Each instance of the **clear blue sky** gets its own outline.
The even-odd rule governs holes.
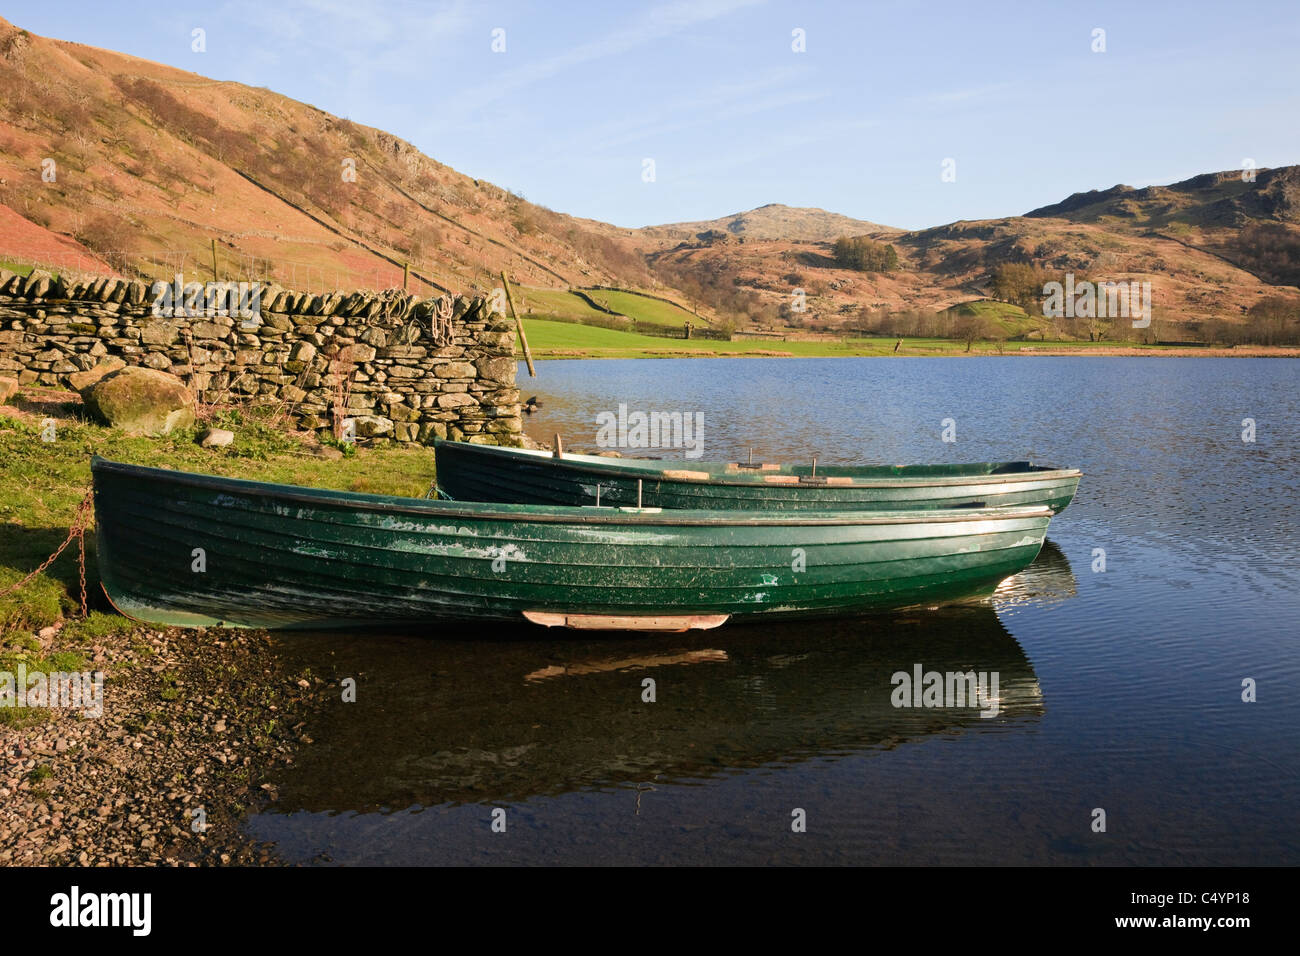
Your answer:
[[[36,33],[110,48],[208,75],[268,88],[407,139],[429,155],[467,174],[506,186],[558,211],[630,226],[716,217],[771,202],[824,208],[903,228],[1018,214],[1084,189],[1171,182],[1204,172],[1238,167],[1247,156],[1263,167],[1300,162],[1300,3],[1166,3],[948,2],[793,3],[782,0],[671,0],[643,3],[363,2],[359,0],[210,0],[202,3],[5,0],[0,15]],[[206,29],[206,53],[191,51],[193,28]],[[941,163],[956,160],[956,182],[941,182]],[[1106,52],[1092,53],[1094,28],[1105,29]],[[792,51],[794,29],[805,31],[806,52]],[[505,30],[505,52],[491,50],[496,27]],[[643,160],[655,162],[655,182],[642,182]]]

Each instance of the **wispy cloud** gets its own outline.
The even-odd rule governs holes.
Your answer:
[[[671,36],[699,24],[725,17],[745,8],[754,6],[763,0],[674,0],[649,9],[620,28],[550,56],[499,74],[486,84],[466,91],[457,97],[455,105],[459,113],[473,113],[519,90],[533,86],[583,65],[629,52],[636,48]]]
[[[726,154],[699,158],[687,163],[676,186],[703,185],[716,181],[716,178],[793,151],[804,151],[830,143],[857,143],[860,135],[880,125],[876,120],[865,118],[848,118],[834,122],[822,122],[801,128],[773,130],[763,138],[761,146],[753,143],[737,144],[737,149]]]
[[[343,86],[366,81],[381,82],[384,76],[413,76],[428,68],[429,51],[456,41],[472,22],[470,8],[461,0],[433,5],[413,4],[394,14],[386,14],[367,4],[346,0],[294,0],[270,4],[259,0],[229,0],[218,7],[212,20],[223,23],[256,23],[261,34],[271,40],[249,45],[267,62],[279,62],[278,50],[286,51],[285,60],[297,63],[305,52],[328,69],[320,74]]]
[[[725,83],[662,103],[654,110],[643,110],[624,118],[613,120],[591,129],[588,138],[595,148],[605,151],[617,149],[632,143],[662,141],[674,134],[704,127],[716,127],[720,122],[813,103],[829,98],[832,94],[826,89],[798,89],[799,71],[783,67],[742,82]]]
[[[1008,82],[999,83],[953,90],[939,91],[923,94],[913,99],[932,105],[946,105],[986,99],[998,93],[1011,88],[1012,84]]]

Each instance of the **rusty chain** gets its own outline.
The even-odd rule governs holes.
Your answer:
[[[75,538],[79,541],[79,561],[81,612],[83,620],[88,617],[88,608],[85,563],[85,530],[93,513],[94,491],[89,489],[79,504],[68,534],[62,544],[38,567],[21,580],[8,588],[0,591],[0,599],[15,593],[52,565]]]

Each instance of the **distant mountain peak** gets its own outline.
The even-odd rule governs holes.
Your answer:
[[[853,235],[902,233],[899,229],[813,207],[797,207],[779,203],[768,203],[746,211],[735,213],[712,220],[674,223],[647,227],[640,231],[649,235],[666,237],[687,236],[703,232],[720,231],[757,240],[828,241],[844,236]]]

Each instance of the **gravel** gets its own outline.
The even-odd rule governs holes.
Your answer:
[[[55,634],[52,649],[76,649],[104,671],[103,716],[88,719],[73,711],[50,709],[10,710],[0,725],[0,865],[279,865],[273,846],[248,839],[239,825],[246,814],[274,803],[278,791],[272,781],[310,741],[302,735],[303,719],[323,685],[319,677],[287,672],[270,634],[250,631],[158,629],[143,628],[98,639],[94,647],[61,648]]]

